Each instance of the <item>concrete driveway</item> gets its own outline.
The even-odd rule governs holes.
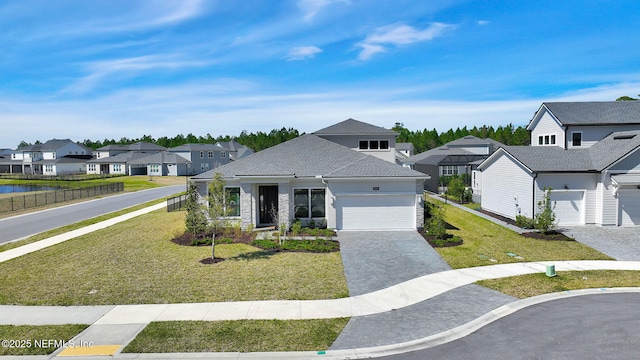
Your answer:
[[[417,231],[340,231],[337,239],[340,243],[342,260],[349,290],[351,296],[364,294],[385,288],[425,275],[451,269]]]
[[[563,227],[560,230],[566,235],[574,238],[578,241],[618,260],[625,261],[640,261],[640,227],[604,227],[592,225],[587,226]]]

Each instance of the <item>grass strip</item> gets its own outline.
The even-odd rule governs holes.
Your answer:
[[[248,320],[207,322],[200,321],[154,322],[148,325],[122,352],[128,353],[202,352],[262,352],[285,351],[317,351],[326,350],[335,340],[350,318],[339,318],[337,319],[303,320]]]
[[[184,211],[168,213],[164,210],[158,210],[112,226],[0,264],[0,303],[26,305],[84,305],[181,303],[256,300],[291,300],[339,298],[349,296],[339,251],[324,254],[304,253],[272,253],[244,244],[216,245],[216,256],[227,260],[216,264],[205,265],[199,261],[211,256],[211,247],[191,247],[177,245],[170,240],[184,232]]]
[[[37,234],[22,240],[7,243],[0,245],[0,252],[2,252],[48,238],[84,227],[122,215],[141,209],[166,201],[166,199],[159,199],[131,207],[89,219],[76,223],[68,225],[48,231]]]
[[[0,337],[3,342],[0,348],[0,356],[39,355],[47,355],[52,353],[58,348],[60,344],[65,344],[71,339],[88,327],[87,325],[68,324],[70,325],[44,325],[40,326],[24,325],[15,326],[13,325],[0,325]]]
[[[589,271],[575,271],[557,272],[557,276],[553,277],[548,277],[542,273],[524,275],[497,279],[485,280],[477,282],[478,284],[501,292],[520,299],[551,293],[582,289],[612,287],[640,287],[640,273],[636,271],[608,270],[591,270]]]
[[[465,211],[449,205],[439,204],[445,207],[445,220],[459,230],[448,230],[447,232],[463,239],[464,243],[459,246],[435,249],[449,265],[455,269],[505,263],[536,261],[565,260],[613,260],[612,258],[598,251],[576,241],[552,241],[526,238],[511,230]]]

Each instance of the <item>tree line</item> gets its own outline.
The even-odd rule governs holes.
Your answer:
[[[454,140],[462,138],[470,135],[483,139],[490,138],[506,145],[530,145],[530,136],[528,130],[522,126],[515,127],[511,124],[496,127],[488,126],[474,127],[469,130],[466,126],[462,128],[450,129],[448,131],[439,133],[436,129],[428,130],[428,129],[413,131],[406,129],[402,123],[397,123],[392,129],[400,134],[396,139],[397,142],[408,142],[413,144],[414,148],[414,153],[420,153],[443,145]]]
[[[269,132],[251,132],[243,131],[237,136],[228,135],[215,137],[210,134],[197,136],[191,133],[185,135],[181,134],[171,137],[164,136],[156,138],[148,134],[138,138],[122,137],[118,140],[112,139],[96,140],[86,139],[80,143],[94,150],[107,145],[126,145],[138,142],[147,142],[168,148],[171,148],[190,143],[214,144],[220,142],[235,140],[239,143],[252,149],[256,152],[292,139],[304,134],[293,128],[274,129]],[[491,126],[474,127],[470,130],[466,127],[453,129],[443,132],[439,132],[435,129],[430,130],[426,129],[413,131],[408,129],[401,123],[396,123],[392,130],[398,132],[397,142],[411,142],[414,146],[414,153],[419,153],[445,144],[451,141],[470,135],[483,139],[491,138],[506,145],[529,145],[529,132],[522,126],[515,127],[511,124],[495,128]],[[17,146],[19,148],[33,144],[23,141]],[[38,139],[34,144],[43,144]]]

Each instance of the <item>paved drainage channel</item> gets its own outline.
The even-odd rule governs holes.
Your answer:
[[[108,324],[100,324],[91,326],[68,342],[65,347],[58,349],[53,355],[57,357],[84,356],[112,356],[117,353],[143,330],[147,324],[120,324],[116,325]]]

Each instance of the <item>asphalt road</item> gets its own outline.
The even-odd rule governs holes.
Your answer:
[[[42,232],[95,217],[154,200],[176,194],[185,190],[185,185],[175,185],[156,188],[134,192],[121,194],[75,204],[50,209],[3,219],[0,219],[0,243],[23,238]]]
[[[490,324],[465,338],[424,350],[381,358],[385,359],[509,359],[638,359],[640,355],[640,294],[630,293],[618,293],[581,296],[556,300],[526,308]]]

